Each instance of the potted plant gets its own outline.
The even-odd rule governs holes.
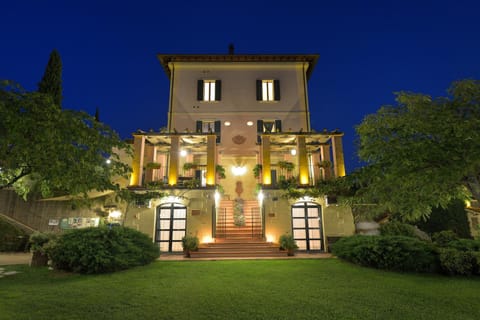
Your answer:
[[[161,163],[153,162],[151,162],[146,164],[146,169],[160,169],[162,167]]]
[[[294,256],[296,248],[297,250],[298,248],[298,247],[295,240],[292,235],[286,234],[285,234],[281,236],[279,241],[281,250],[286,250],[288,256]]]
[[[222,165],[218,165],[218,163],[215,167],[215,169],[219,179],[224,179],[226,178],[225,169]]]
[[[260,164],[256,164],[253,169],[253,173],[255,178],[259,178],[262,171],[262,165]]]
[[[330,161],[326,160],[324,160],[318,163],[317,164],[318,167],[321,168],[331,168],[332,165]]]
[[[190,170],[191,169],[197,169],[197,164],[189,162],[185,162],[183,166],[183,170],[186,171]]]
[[[186,235],[182,239],[182,245],[184,253],[184,256],[190,258],[191,256],[191,251],[198,251],[199,241],[198,237]]]
[[[47,266],[48,262],[48,254],[47,256],[48,245],[55,239],[56,235],[52,233],[48,233],[34,232],[30,237],[29,242],[30,246],[30,250],[32,253],[32,257],[30,265],[34,267],[41,266]]]

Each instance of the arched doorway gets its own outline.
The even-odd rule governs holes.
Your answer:
[[[186,225],[187,209],[184,205],[176,203],[169,203],[157,207],[155,233],[155,240],[159,245],[161,252],[179,252],[183,251],[181,239],[185,236],[186,230]]]
[[[323,251],[323,236],[322,221],[321,206],[312,202],[300,202],[293,204],[291,213],[292,217],[292,232],[295,239],[300,250],[309,251]]]

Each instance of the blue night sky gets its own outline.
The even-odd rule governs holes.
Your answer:
[[[234,43],[236,53],[259,54],[292,53],[321,54],[309,84],[310,107],[313,129],[339,129],[345,133],[344,142],[346,165],[349,172],[359,165],[356,155],[354,127],[368,114],[373,113],[382,105],[394,103],[394,93],[402,90],[426,93],[434,96],[443,95],[452,81],[467,78],[480,79],[480,1],[320,1],[171,1],[60,1],[27,1],[4,1],[0,7],[0,24],[2,32],[0,56],[0,79],[13,79],[29,90],[36,90],[52,49],[59,49],[63,63],[63,108],[84,110],[94,115],[96,106],[100,108],[100,119],[128,139],[136,129],[153,130],[166,126],[168,105],[169,82],[156,57],[157,53],[227,54],[228,43]]]

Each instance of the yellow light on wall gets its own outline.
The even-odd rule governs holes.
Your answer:
[[[180,156],[184,157],[187,156],[187,151],[183,149],[180,151]]]
[[[269,172],[262,172],[263,178],[263,184],[270,185],[271,183],[271,173]]]
[[[177,184],[177,177],[174,177],[170,176],[168,182],[168,184],[172,186]]]
[[[242,166],[234,166],[233,168],[232,166],[232,171],[233,175],[237,176],[241,176],[245,174],[247,170],[246,167]]]
[[[300,184],[303,185],[307,185],[309,183],[309,179],[308,174],[309,173],[300,175]]]
[[[122,213],[118,210],[114,210],[115,211],[111,211],[109,214],[109,218],[115,219],[119,219],[121,217]]]
[[[230,126],[231,124],[231,122],[229,121],[225,121],[224,124],[226,126]]]
[[[264,199],[264,195],[262,190],[260,190],[257,197],[259,202],[260,206],[262,205]]]
[[[291,149],[291,155],[294,156],[297,154],[297,153],[296,149]]]
[[[220,197],[221,199],[220,192],[219,194],[218,190],[216,190],[214,196],[215,202],[215,206],[218,208],[220,201]]]
[[[213,238],[212,237],[207,235],[208,236],[205,236],[203,237],[201,242],[204,243],[211,243],[213,242]]]
[[[247,126],[253,126],[253,121],[248,121],[247,124]]]
[[[270,243],[276,242],[275,241],[275,236],[271,234],[267,234],[266,237],[266,241]]]

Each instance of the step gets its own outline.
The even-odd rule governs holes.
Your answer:
[[[196,252],[191,252],[191,258],[246,258],[250,258],[273,257],[285,257],[287,256],[286,252],[268,253],[250,253],[252,252],[245,253],[237,252],[233,252],[217,253],[219,252],[211,253],[198,251]]]
[[[241,234],[236,234],[234,235],[228,234],[226,238],[220,238],[217,233],[217,237],[214,242],[201,245],[198,251],[190,253],[192,258],[231,258],[266,257],[284,257],[287,255],[285,251],[280,251],[278,245],[271,243],[265,241],[259,233],[255,239],[250,235],[246,236]]]

